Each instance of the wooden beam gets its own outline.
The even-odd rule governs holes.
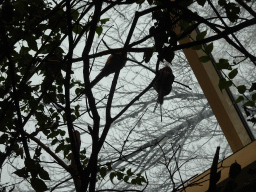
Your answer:
[[[209,61],[206,63],[201,63],[197,58],[207,55],[201,50],[194,50],[190,48],[188,49],[182,49],[197,79],[208,101],[227,140],[233,152],[235,152],[251,142],[251,140],[243,124],[232,103],[225,89],[221,92],[218,86],[219,81],[219,77],[211,61]],[[196,39],[197,34],[195,30],[191,34],[191,38],[187,37],[180,40],[178,44],[184,44],[194,41],[191,39]],[[175,31],[178,35],[180,32],[180,28],[176,27]],[[207,129],[207,127],[204,128]]]
[[[252,168],[255,169],[256,167],[255,160],[256,162],[256,141],[254,141],[227,158],[219,163],[218,164],[218,171],[222,170],[221,171],[221,177],[217,184],[217,190],[221,187],[223,188],[225,186],[226,182],[229,177],[229,168],[232,164],[236,162],[241,165],[242,171],[237,177],[236,180],[239,184],[239,185],[243,184],[244,185],[239,187],[246,187],[246,185],[251,184],[250,181],[255,180],[255,174],[253,177],[249,174],[248,173],[248,168]],[[194,179],[190,182],[189,183],[186,188],[186,192],[205,192],[208,190],[209,186],[210,173],[210,169],[209,169]],[[184,190],[179,190],[179,192],[184,192]],[[193,185],[194,186],[189,186],[189,185]],[[221,166],[222,164],[222,168],[220,168]]]

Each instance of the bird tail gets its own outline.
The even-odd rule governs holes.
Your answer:
[[[160,104],[161,106],[163,103],[163,95],[161,90],[158,95],[158,101]]]
[[[104,73],[101,71],[95,78],[91,83],[91,88],[92,88],[104,77]]]
[[[156,102],[153,112],[154,113],[158,105],[158,102]]]
[[[104,76],[104,75],[101,71],[91,83],[91,88],[93,88]],[[78,100],[79,98],[80,100],[80,98],[84,93],[85,95],[85,89],[75,97],[71,102],[71,103]]]
[[[162,105],[160,105],[160,109],[161,119],[161,123],[162,121]]]
[[[160,103],[159,98],[158,96],[158,101],[156,103],[154,108],[153,113],[155,113],[155,111],[159,103]],[[161,119],[161,123],[162,121],[162,104],[160,104],[160,109]]]

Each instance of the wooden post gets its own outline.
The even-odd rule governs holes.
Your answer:
[[[209,61],[206,63],[201,63],[197,58],[207,55],[201,50],[194,50],[190,48],[186,49],[182,49],[197,79],[209,103],[228,142],[233,152],[235,152],[251,142],[251,140],[243,124],[232,103],[225,89],[221,92],[218,86],[219,80],[220,79],[211,61]],[[197,34],[195,30],[191,34],[191,38],[187,37],[184,38],[179,41],[179,44],[184,44],[194,41],[190,38],[196,39]],[[175,29],[176,34],[180,34],[180,28],[178,25]]]

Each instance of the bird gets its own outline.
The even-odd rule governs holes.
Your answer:
[[[164,96],[169,95],[172,89],[172,85],[174,81],[175,77],[172,72],[172,70],[167,64],[165,67],[159,70],[155,81],[153,85],[154,88],[158,94],[158,97],[156,105],[154,110],[154,112],[157,107],[158,102],[160,104],[161,120],[162,122],[162,109],[161,107],[164,101]]]
[[[122,52],[118,52],[110,55],[107,60],[104,67],[101,70],[101,71],[95,78],[91,83],[91,88],[97,84],[103,77],[107,77],[107,76],[120,70],[125,66],[127,59],[127,52],[123,53]],[[72,100],[72,102],[75,101],[80,98],[81,95],[85,93],[85,88],[83,91]]]
[[[91,88],[99,82],[103,77],[107,77],[107,76],[120,70],[124,67],[127,60],[127,52],[123,54],[125,55],[122,58],[122,52],[118,52],[114,54],[112,54],[110,55],[107,60],[103,69],[101,69],[101,71],[91,83]]]
[[[157,91],[158,95],[158,102],[162,105],[164,100],[164,96],[168,95],[171,91],[172,89],[172,85],[174,81],[175,77],[172,72],[172,69],[168,66],[166,65],[164,68],[160,69],[158,74],[157,75],[156,80],[153,85],[154,89]]]
[[[104,76],[107,76],[111,74],[116,72],[116,71],[120,70],[124,67],[127,60],[127,52],[125,53],[124,58],[123,60],[122,57],[122,52],[117,52],[119,53],[112,54],[109,56],[104,67],[101,71],[101,74],[102,72]]]

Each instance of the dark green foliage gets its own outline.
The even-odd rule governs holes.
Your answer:
[[[2,15],[2,20],[6,22],[6,23],[10,23],[13,19],[14,13],[14,8],[13,4],[9,1],[5,0],[2,6],[2,11],[1,9],[2,14],[1,17]]]
[[[33,178],[29,181],[31,181],[31,184],[33,188],[37,191],[44,191],[48,190],[48,189],[44,181],[38,178]]]
[[[64,51],[59,47],[61,42],[61,31],[66,24],[63,20],[61,9],[51,16],[45,18],[54,10],[42,0],[28,1],[29,0],[9,1],[5,0],[3,4],[0,16],[1,23],[0,38],[0,65],[1,75],[0,79],[1,83],[0,87],[1,107],[0,113],[1,133],[0,142],[13,148],[7,148],[7,154],[9,149],[22,159],[24,156],[24,151],[21,147],[21,136],[18,127],[22,126],[18,121],[15,105],[12,100],[17,99],[20,104],[20,110],[25,114],[31,113],[37,121],[35,129],[32,134],[36,135],[39,131],[43,131],[47,135],[55,133],[55,130],[50,131],[52,127],[57,128],[59,119],[58,114],[54,111],[50,110],[52,115],[45,114],[45,106],[40,103],[39,95],[44,92],[43,99],[44,104],[52,102],[63,102],[63,94],[56,95],[57,90],[62,93],[63,79],[60,69],[64,69],[62,60]],[[41,148],[35,148],[34,158],[25,157],[25,166],[19,169],[14,172],[17,176],[30,179],[32,187],[36,190],[45,191],[47,188],[43,180],[50,180],[48,172],[41,167],[40,162]],[[40,74],[44,77],[42,85],[32,85],[30,78],[35,74]],[[43,35],[46,29],[54,30],[51,35]],[[45,46],[41,47],[38,46],[38,40],[46,42]],[[79,13],[74,10],[73,15],[73,19],[77,19]],[[17,52],[14,48],[22,41],[23,46],[19,47]],[[56,129],[58,134],[63,135],[63,130]],[[16,94],[13,93],[15,88]],[[10,66],[14,66],[13,70]],[[24,139],[28,142],[30,140]]]
[[[47,139],[53,153],[63,153],[64,159],[71,155],[72,143],[68,135],[67,124],[75,123],[82,114],[80,104],[74,104],[68,113],[67,106],[66,88],[69,83],[69,92],[73,87],[76,94],[80,94],[84,88],[84,83],[74,79],[74,73],[70,67],[73,59],[67,60],[68,55],[61,47],[63,40],[72,30],[74,41],[80,40],[81,36],[88,38],[86,33],[91,32],[93,16],[89,16],[87,22],[81,22],[80,13],[82,6],[77,10],[72,7],[67,13],[67,0],[56,6],[52,6],[51,2],[40,0],[20,0],[14,1],[2,0],[0,14],[0,90],[0,144],[5,145],[5,151],[0,153],[0,157],[4,159],[1,166],[7,158],[17,157],[24,160],[24,166],[14,171],[14,174],[29,182],[35,191],[48,191],[47,182],[51,177],[47,171],[42,165],[40,158],[43,150],[47,151],[48,147],[41,144],[33,148],[30,145],[33,139],[41,137],[40,132]],[[181,11],[177,8],[185,9],[194,2],[202,6],[206,5],[206,0],[184,0],[178,1],[169,6],[170,1],[140,0],[136,2],[141,8],[143,3],[154,6],[163,6],[151,12],[154,25],[149,30],[150,38],[154,38],[154,46],[143,49],[145,62],[149,62],[155,51],[160,61],[172,63],[179,40],[187,36],[201,23],[193,17],[187,17],[185,11]],[[105,164],[96,163],[95,171],[90,173],[97,173],[97,180],[109,178],[113,183],[115,179],[131,184],[140,185],[147,183],[146,179],[141,174],[137,174],[130,168],[113,169],[110,162]],[[216,66],[217,70],[229,70],[229,79],[222,78],[219,83],[220,90],[228,88],[232,85],[232,81],[238,73],[238,68],[234,69],[227,59],[220,59]],[[223,9],[229,20],[235,23],[241,10],[238,5],[224,0],[219,0],[219,4]],[[250,121],[256,122],[251,109],[255,106],[256,94],[256,84],[253,82],[248,92],[252,92],[252,101],[247,101],[243,106]],[[96,23],[95,31],[97,38],[102,36],[105,32],[104,26],[110,18],[100,18]],[[92,161],[84,148],[79,154],[83,172]],[[200,58],[200,62],[206,62],[212,59],[209,55],[213,49],[213,42],[208,44],[203,50],[207,55]],[[35,120],[34,126],[29,133],[24,131],[27,122],[31,119]],[[195,37],[197,42],[205,39],[207,31],[203,31]],[[237,87],[239,94],[245,94],[248,90],[243,84]],[[37,84],[33,84],[31,77],[40,75],[41,81]],[[173,31],[176,25],[180,25],[181,30],[179,35]],[[201,44],[195,45],[193,49],[198,50],[203,49]],[[238,173],[232,167],[231,176],[235,177]],[[70,82],[65,81],[66,73],[70,73]],[[247,97],[239,96],[236,102],[243,101]],[[219,178],[220,172],[216,172],[216,183]],[[91,134],[95,130],[89,126],[88,130]],[[68,172],[70,170],[63,165],[64,170]],[[169,81],[175,81],[172,76]],[[38,143],[44,141],[39,139]],[[7,188],[3,187],[2,192]],[[170,93],[171,89],[166,92]]]
[[[153,55],[153,49],[150,49],[144,52],[144,54],[143,58],[144,58],[146,63],[148,63]],[[154,28],[153,29],[154,31]]]
[[[225,89],[229,88],[232,84],[232,81],[228,81],[224,78],[221,78],[219,82],[219,87],[221,91],[224,89]]]
[[[238,69],[233,69],[228,75],[230,79],[233,79],[238,73]]]
[[[240,9],[237,4],[236,4],[232,2],[228,2],[225,0],[219,0],[219,5],[221,6],[225,9],[228,19],[232,22],[236,22],[239,16],[240,10]]]
[[[173,32],[174,27],[169,13],[168,11],[157,10],[152,13],[152,19],[156,21],[152,27],[150,29],[148,33],[154,37],[156,53],[157,51],[159,55],[162,61],[164,58],[167,62],[171,63],[174,57],[174,53],[172,50],[172,46],[177,45],[177,37],[176,33]],[[149,57],[151,53],[147,53]]]
[[[203,7],[206,2],[206,0],[197,0],[197,3]]]

